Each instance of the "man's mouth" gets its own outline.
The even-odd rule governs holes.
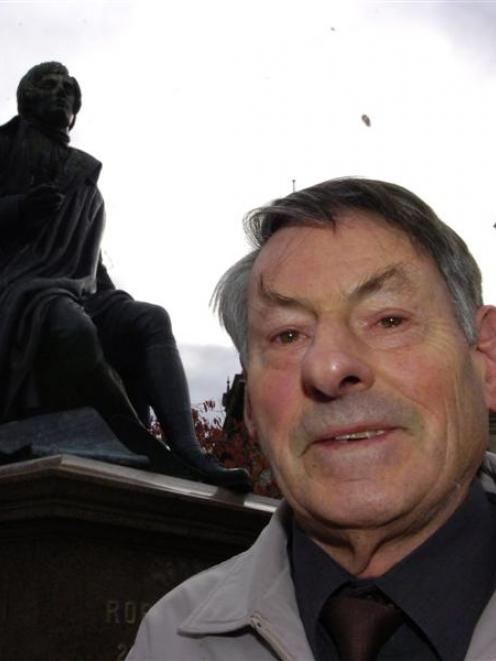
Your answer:
[[[370,442],[378,441],[389,436],[389,434],[396,428],[388,426],[383,427],[358,429],[347,431],[341,430],[337,433],[330,432],[321,436],[313,442],[316,445],[343,445],[369,441]]]
[[[375,430],[367,430],[345,434],[337,435],[328,440],[333,440],[338,442],[343,443],[368,439],[384,435],[387,430],[385,429],[379,429]]]

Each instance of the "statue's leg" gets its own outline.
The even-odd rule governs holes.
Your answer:
[[[135,414],[123,390],[112,376],[106,364],[100,344],[96,327],[80,305],[68,296],[60,296],[51,303],[42,328],[37,363],[38,377],[43,390],[42,395],[47,406],[51,408],[65,408],[69,405],[91,405],[100,410],[106,410],[121,414]]]
[[[82,307],[69,297],[60,297],[54,301],[50,307],[42,330],[37,369],[46,408],[54,410],[83,406],[91,406],[101,415],[119,439],[133,452],[149,456],[155,469],[167,471],[170,466],[169,453],[165,447],[142,427],[124,389],[105,361],[96,327]]]
[[[165,433],[168,445],[180,457],[199,472],[204,480],[220,485],[249,487],[249,479],[245,469],[225,469],[210,456],[205,454],[195,434],[188,386],[182,362],[174,338],[168,313],[160,306],[128,300],[121,305],[117,322],[115,309],[112,315],[113,323],[97,323],[106,355],[119,372],[131,374],[138,378]]]

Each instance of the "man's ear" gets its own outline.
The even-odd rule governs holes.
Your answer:
[[[484,383],[484,388],[486,405],[492,410],[496,410],[496,307],[492,306],[482,306],[478,311],[476,317],[476,322],[478,330],[477,351],[483,356],[485,368]]]

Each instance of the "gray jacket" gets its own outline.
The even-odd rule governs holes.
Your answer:
[[[134,646],[127,657],[128,661],[271,661],[278,660],[311,661],[313,657],[298,612],[286,547],[287,539],[288,506],[283,502],[255,543],[248,551],[193,577],[168,594],[153,607],[143,620]],[[477,625],[465,661],[496,661],[496,593],[490,600]],[[486,490],[496,492],[496,455],[487,455],[481,471],[481,480]]]

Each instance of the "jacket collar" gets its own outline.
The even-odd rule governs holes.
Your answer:
[[[494,661],[496,658],[496,629],[495,625],[496,615],[496,593],[494,593],[485,608],[478,622],[473,634],[465,660],[466,661]]]
[[[496,454],[488,451],[485,455],[478,473],[478,477],[485,491],[491,493],[496,493]]]
[[[287,552],[287,529],[290,524],[291,512],[289,506],[283,501],[276,510],[270,522],[250,549],[236,558],[227,574],[222,573],[222,579],[203,602],[199,604],[179,627],[179,632],[185,634],[221,634],[249,627],[255,628],[280,654],[281,658],[308,659],[313,658],[299,616]],[[287,645],[283,640],[290,641],[290,652]],[[244,586],[244,592],[240,591],[240,586]]]
[[[471,661],[492,660],[496,659],[496,629],[494,624],[496,619],[496,592],[491,598],[485,608],[480,618],[474,631],[466,657],[466,661]],[[486,453],[479,472],[479,478],[485,490],[491,493],[496,493],[496,454]]]

